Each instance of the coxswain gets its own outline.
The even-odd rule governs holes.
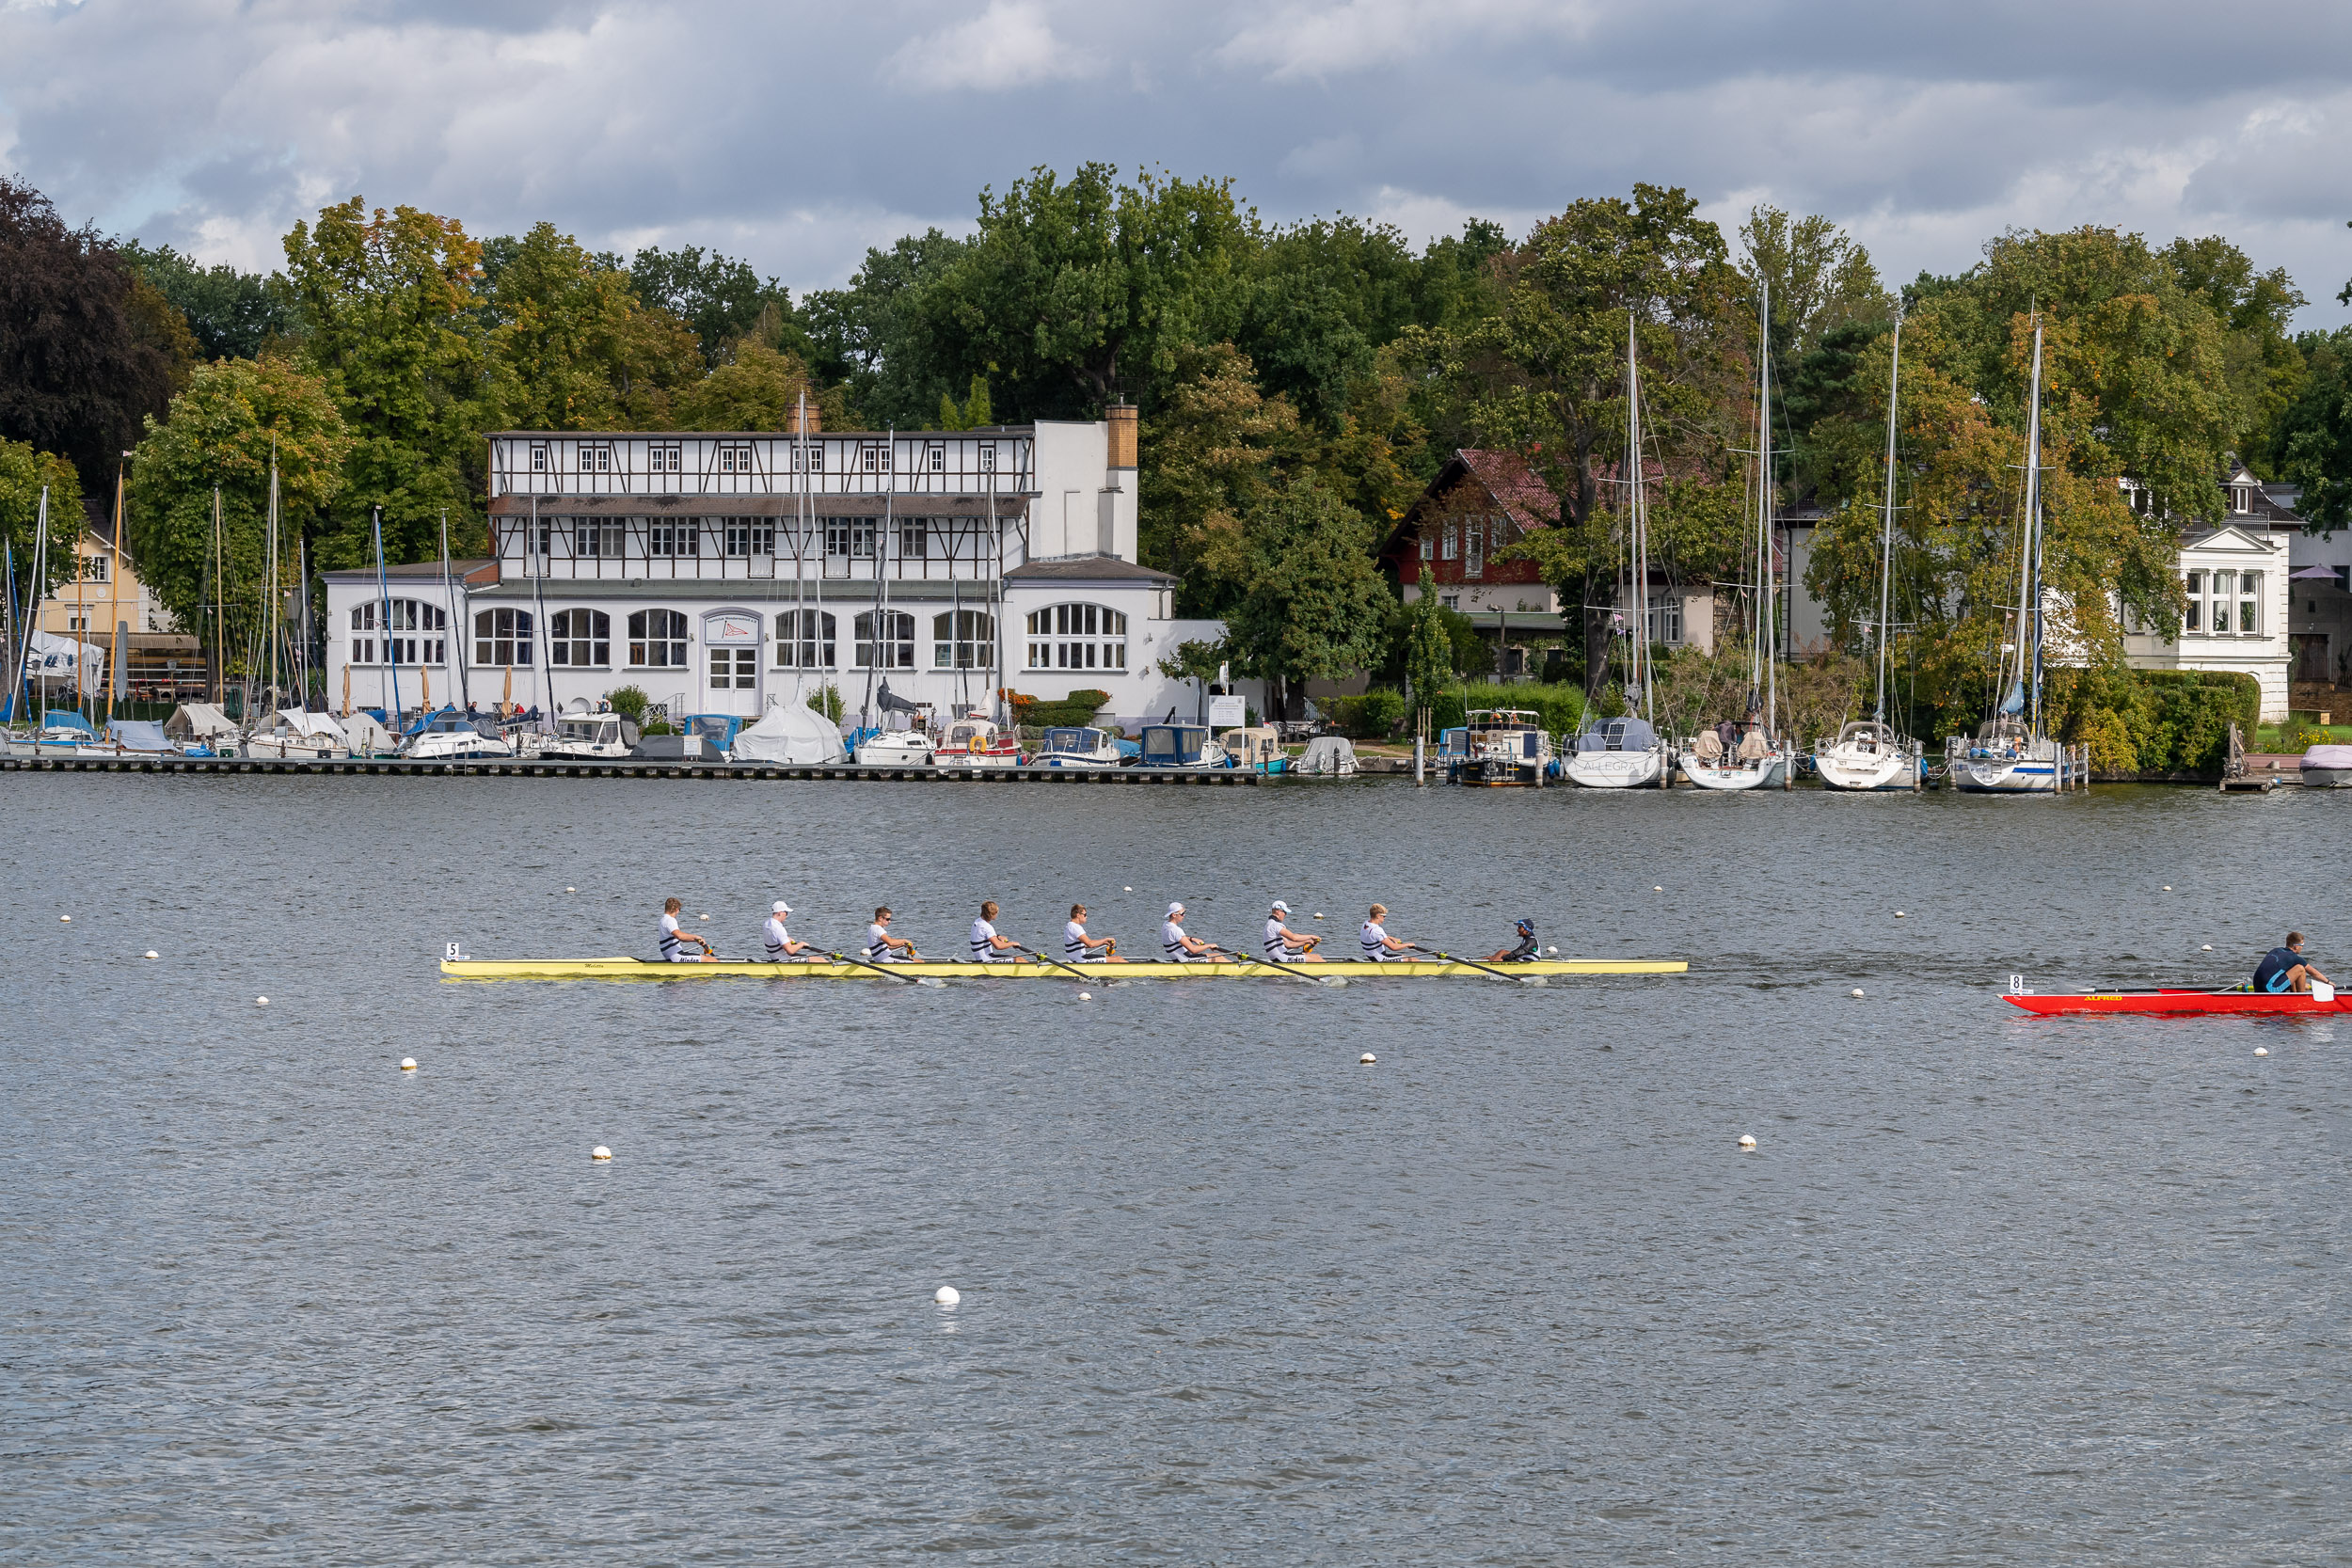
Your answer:
[[[1215,948],[1203,940],[1189,937],[1181,923],[1186,909],[1180,901],[1168,905],[1162,933],[1163,949],[1168,960],[1177,962],[1209,961],[1215,958]]]
[[[1116,953],[1116,937],[1097,939],[1089,937],[1086,929],[1087,909],[1083,904],[1073,904],[1064,932],[1065,960],[1071,963],[1127,962]]]
[[[2313,981],[2329,984],[2328,977],[2306,960],[2300,951],[2305,937],[2299,932],[2290,932],[2283,946],[2272,949],[2259,963],[2253,978],[2253,990],[2265,992],[2310,992]]]
[[[1391,936],[1384,930],[1388,911],[1385,905],[1375,903],[1370,907],[1367,919],[1359,929],[1359,943],[1364,960],[1372,962],[1398,961],[1402,955],[1410,950],[1410,944]]]
[[[1537,958],[1539,950],[1534,924],[1531,919],[1520,919],[1517,924],[1518,944],[1488,956],[1487,962],[1520,961],[1533,961]]]
[[[991,900],[983,903],[970,928],[969,943],[972,961],[983,963],[1014,962],[1016,958],[999,956],[1015,954],[1018,945],[998,933],[993,923],[999,911],[997,902]]]
[[[771,906],[771,914],[763,926],[762,934],[767,961],[779,962],[801,958],[803,954],[815,956],[816,950],[812,945],[790,939],[784,918],[793,912],[787,902],[776,899]]]
[[[889,934],[888,927],[893,916],[891,909],[886,906],[877,909],[867,933],[866,956],[869,961],[877,963],[912,961],[917,956],[912,940],[898,938]]]
[[[659,927],[659,949],[661,962],[714,961],[716,957],[708,941],[693,933],[681,930],[677,916],[683,905],[677,897],[670,897],[665,902]],[[686,944],[691,944],[700,950],[697,954],[686,952]]]
[[[1285,918],[1291,911],[1284,901],[1278,899],[1271,904],[1264,929],[1263,953],[1268,962],[1291,962],[1324,961],[1314,949],[1321,940],[1320,935],[1298,933],[1287,928]]]

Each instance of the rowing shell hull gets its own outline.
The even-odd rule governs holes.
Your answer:
[[[873,969],[849,964],[737,960],[671,963],[620,957],[584,959],[443,959],[442,974],[458,979],[629,979],[669,980],[745,977],[773,979],[879,979]],[[1185,963],[1138,962],[1077,966],[1088,980],[1281,978],[1266,965],[1222,962]],[[1341,961],[1286,966],[1315,978],[1375,979],[1493,977],[1486,971],[1451,961],[1415,960],[1382,963]],[[1069,970],[1034,962],[986,964],[967,961],[923,961],[889,965],[890,974],[909,978],[1073,980]],[[1688,962],[1680,959],[1555,959],[1494,965],[1511,976],[1684,974]]]
[[[2044,1016],[2095,1014],[2162,1016],[2336,1014],[2352,1010],[2344,999],[2323,999],[2308,993],[2165,990],[2161,990],[2064,994],[2008,994],[2002,999],[2026,1011]]]

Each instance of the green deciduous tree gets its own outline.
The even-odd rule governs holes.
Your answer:
[[[793,312],[789,293],[774,277],[762,279],[749,262],[688,245],[673,251],[651,246],[637,252],[629,262],[628,275],[636,298],[647,309],[663,310],[684,323],[698,341],[706,369],[715,369],[726,360],[734,342],[758,332],[771,347],[795,352],[805,361],[810,350],[805,332]]]
[[[800,399],[804,392],[817,428],[838,429],[850,425],[844,389],[816,387],[800,360],[752,339],[737,343],[731,359],[679,395],[676,413],[681,429],[708,431],[772,431],[793,429]]]
[[[2311,528],[2327,535],[2352,525],[2352,327],[2340,327],[2329,333],[2305,333],[2297,343],[2309,371],[2278,422],[2278,476],[2302,486],[2298,509]]]
[[[85,526],[81,486],[75,467],[62,456],[0,437],[0,538],[7,541],[13,561],[19,614],[26,616],[53,586],[69,576],[75,546]],[[48,487],[49,545],[42,579],[36,583],[31,576],[38,541],[42,489]]]
[[[1281,397],[1267,398],[1260,389],[1249,359],[1230,343],[1181,350],[1162,408],[1141,421],[1141,556],[1178,576],[1184,614],[1217,614],[1240,595],[1254,566],[1244,526],[1244,517],[1279,484],[1282,469],[1301,460],[1309,445],[1295,409]]]
[[[151,247],[129,241],[119,246],[122,254],[184,318],[202,359],[256,358],[266,347],[293,336],[298,328],[292,290],[282,277],[246,273],[225,262],[207,266],[166,245]]]
[[[1381,649],[1394,599],[1373,562],[1371,531],[1365,522],[1311,477],[1300,475],[1252,506],[1245,530],[1253,568],[1247,592],[1226,619],[1238,669],[1269,681],[1276,713],[1289,715],[1299,705],[1308,680],[1346,678],[1372,664]]]
[[[517,429],[571,430],[669,428],[678,395],[702,378],[692,333],[666,310],[645,309],[632,290],[630,275],[612,267],[543,222],[509,246],[487,294],[492,326],[485,346],[492,382],[491,401],[502,423]]]

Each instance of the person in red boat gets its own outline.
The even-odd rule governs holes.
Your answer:
[[[2265,992],[2310,992],[2313,980],[2331,984],[2326,975],[2306,960],[2300,951],[2305,939],[2300,932],[2290,932],[2284,946],[2272,949],[2259,963],[2253,978],[2253,990]]]

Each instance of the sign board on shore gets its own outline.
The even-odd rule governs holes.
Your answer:
[[[1246,700],[1238,695],[1216,695],[1210,698],[1209,706],[1209,724],[1214,731],[1243,726],[1246,722]]]

